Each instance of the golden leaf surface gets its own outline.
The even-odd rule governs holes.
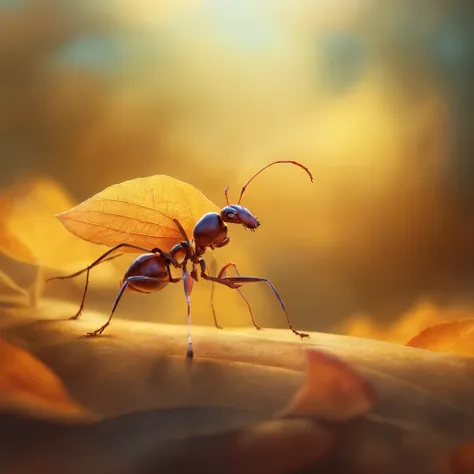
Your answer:
[[[51,268],[64,268],[69,265],[80,262],[89,263],[99,255],[101,250],[76,239],[64,232],[61,225],[54,216],[63,209],[73,205],[73,201],[57,182],[47,178],[37,178],[20,182],[4,190],[0,195],[0,214],[2,218],[0,222],[0,251],[16,260],[30,264],[44,266]]]
[[[98,472],[119,472],[97,468],[101,462],[110,467],[133,461],[130,450],[140,445],[153,459],[140,458],[148,468],[132,472],[188,472],[177,469],[158,469],[168,459],[174,468],[184,459],[197,459],[182,453],[197,453],[207,469],[198,472],[224,472],[223,464],[232,473],[250,473],[265,450],[281,458],[267,472],[291,474],[295,469],[282,470],[282,466],[302,467],[300,461],[314,463],[323,469],[308,472],[367,474],[450,474],[442,465],[454,448],[474,438],[474,413],[472,408],[474,360],[456,355],[443,354],[372,340],[328,334],[311,333],[311,339],[302,341],[288,330],[218,329],[212,327],[192,326],[195,358],[191,361],[186,358],[187,330],[185,326],[159,324],[117,319],[102,337],[84,338],[85,332],[102,324],[107,315],[98,313],[78,321],[58,320],[61,314],[70,314],[67,302],[50,299],[34,310],[0,312],[0,328],[4,334],[36,353],[61,376],[84,406],[103,416],[110,431],[104,432],[105,425],[89,425],[87,436],[82,430],[70,430],[67,440],[60,431],[55,442],[46,437],[48,427],[42,426],[39,438],[45,440],[24,471],[13,471],[29,473],[41,455],[55,465],[43,471],[50,473],[75,472],[76,459],[84,460]],[[253,425],[235,424],[245,412],[255,413],[257,421],[281,412],[286,406],[288,417]],[[225,434],[218,426],[225,418],[241,431]],[[197,437],[181,442],[183,429]],[[212,422],[216,433],[202,433]],[[111,445],[108,433],[113,433],[117,444]],[[31,432],[27,426],[18,425],[16,429]],[[243,464],[232,463],[228,459],[241,459]],[[70,449],[68,456],[60,456],[65,449]],[[160,411],[156,418],[149,410]]]
[[[190,184],[165,175],[157,175],[151,177],[134,179],[111,186],[71,209],[58,215],[58,217],[67,229],[75,235],[87,241],[112,247],[122,243],[127,243],[149,249],[157,247],[166,251],[184,239],[172,219],[177,219],[183,227],[188,237],[192,239],[192,231],[197,221],[207,212],[218,212],[219,208],[214,204],[200,191]],[[124,248],[123,251],[141,252],[137,250]]]
[[[65,381],[85,405],[95,412],[108,416],[133,411],[188,404],[224,405],[266,412],[271,415],[283,409],[301,386],[305,366],[304,350],[314,348],[322,349],[346,361],[375,387],[378,399],[377,412],[381,417],[398,418],[417,424],[435,423],[438,418],[445,431],[460,429],[460,425],[473,416],[472,401],[474,394],[474,360],[450,354],[442,354],[385,342],[328,334],[311,333],[311,339],[302,341],[286,329],[269,329],[256,331],[252,328],[218,330],[214,327],[192,326],[195,359],[190,363],[186,360],[187,326],[115,319],[101,337],[83,337],[87,332],[101,326],[107,318],[107,314],[89,312],[85,318],[75,321],[61,320],[77,309],[75,304],[45,299],[41,307],[24,313],[4,310],[1,314],[0,329],[42,357]],[[445,426],[443,413],[452,411],[452,426]],[[356,387],[349,379],[347,386]]]
[[[407,343],[407,346],[441,352],[449,352],[467,356],[474,356],[474,318],[470,318],[460,321],[452,321],[440,323],[429,327],[425,329]]]
[[[0,409],[17,411],[35,416],[46,417],[80,416],[84,414],[83,410],[71,397],[60,379],[52,371],[36,358],[25,350],[0,338]]]
[[[256,413],[226,407],[200,406],[175,407],[149,411],[142,411],[78,426],[72,426],[59,422],[40,422],[18,417],[0,417],[0,441],[8,455],[0,458],[0,470],[17,474],[28,474],[32,471],[51,474],[79,474],[86,471],[114,473],[124,472],[145,473],[197,472],[239,474],[288,474],[318,465],[342,445],[349,443],[356,433],[339,415],[335,424],[320,425],[313,416],[326,411],[316,403],[310,403],[311,411],[306,418],[288,412],[289,417],[268,419]],[[308,364],[303,396],[320,400],[328,395],[327,388],[314,378],[314,373],[319,370],[335,381],[348,374],[366,385],[346,364],[320,351],[313,350],[306,352]],[[13,432],[22,434],[22,444],[15,443]],[[346,404],[347,398],[337,398],[331,405]],[[370,402],[365,405],[364,412],[371,408]],[[353,393],[357,399],[359,395],[357,389]],[[27,459],[22,456],[24,451],[28,452]]]

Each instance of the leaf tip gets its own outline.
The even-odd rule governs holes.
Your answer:
[[[67,211],[63,211],[63,212],[56,214],[55,213],[55,218],[56,218],[62,222],[66,217],[67,213]]]

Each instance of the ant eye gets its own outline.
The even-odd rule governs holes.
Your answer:
[[[235,220],[237,218],[237,214],[232,212],[228,212],[230,213],[227,213],[227,217],[232,220]]]

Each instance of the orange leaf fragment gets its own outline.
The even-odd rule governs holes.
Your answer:
[[[53,180],[43,177],[38,177],[20,182],[0,192],[0,251],[15,260],[30,264],[52,268],[64,268],[80,262],[89,263],[100,254],[99,249],[84,243],[63,232],[61,224],[53,216],[66,207],[73,206],[73,201],[60,185]]]
[[[173,220],[178,219],[190,239],[197,221],[207,212],[218,212],[219,208],[200,191],[189,184],[165,175],[157,175],[151,177],[134,179],[111,186],[71,209],[57,216],[68,230],[83,240],[112,247],[121,243],[127,243],[150,249],[157,247],[167,252],[183,239]],[[124,248],[123,251],[136,252],[140,251]]]
[[[327,420],[336,421],[348,420],[368,412],[375,400],[375,392],[370,383],[367,381],[346,363],[340,359],[321,351],[313,350],[306,350],[307,367],[305,381],[288,406],[279,416],[286,416],[303,415],[316,417]]]
[[[468,356],[474,356],[474,318],[470,318],[463,320],[445,322],[428,327],[408,342],[407,346],[441,352],[448,352]]]
[[[463,444],[453,451],[450,457],[450,465],[452,470],[452,474],[472,474],[474,471],[474,441],[470,441]]]
[[[35,416],[52,418],[59,417],[79,417],[85,415],[85,411],[74,401],[61,381],[54,373],[35,357],[23,349],[12,344],[0,338],[0,410],[13,410]]]
[[[0,303],[4,303],[11,304],[18,303],[22,304],[27,305],[30,298],[27,290],[18,285],[8,274],[0,270]]]

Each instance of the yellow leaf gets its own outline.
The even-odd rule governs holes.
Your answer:
[[[37,259],[33,253],[24,245],[22,243],[15,235],[11,233],[6,224],[0,226],[0,236],[1,248],[4,253],[11,257],[23,262],[36,263]],[[2,215],[6,215],[3,212]]]
[[[128,243],[148,249],[158,247],[166,251],[184,239],[172,219],[178,219],[190,239],[192,236],[192,231],[195,224],[205,213],[220,210],[203,193],[191,185],[166,175],[159,175],[131,180],[111,186],[75,207],[57,216],[70,232],[87,241],[112,247],[121,243]],[[138,250],[127,249],[132,253]]]
[[[474,319],[470,318],[466,320],[445,322],[431,326],[425,329],[419,334],[410,340],[407,344],[409,346],[441,352],[450,352],[468,356],[474,356]]]
[[[12,410],[40,417],[79,416],[84,414],[83,410],[71,397],[60,379],[48,368],[41,362],[25,350],[10,343],[0,337],[0,408],[3,412]]]
[[[2,303],[13,304],[18,303],[22,304],[27,305],[29,300],[29,295],[27,290],[21,287],[6,273],[0,270],[0,302]]]
[[[89,263],[99,255],[101,250],[81,242],[64,232],[61,225],[54,216],[66,207],[72,206],[73,202],[66,192],[54,181],[46,178],[37,178],[21,182],[3,191],[0,195],[0,251],[12,258],[26,263],[54,268],[64,268],[74,263],[80,262]]]

